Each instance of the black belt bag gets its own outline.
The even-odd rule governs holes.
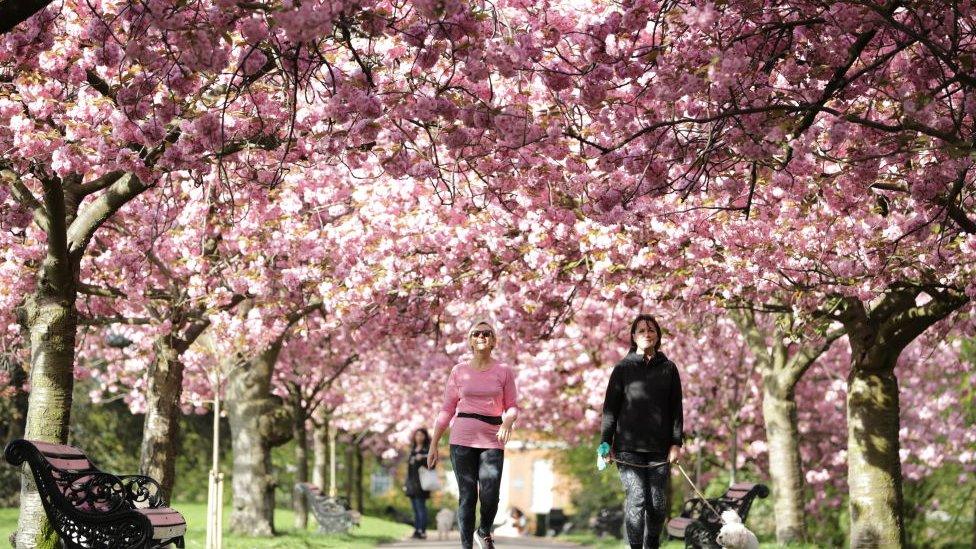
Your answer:
[[[503,421],[501,416],[490,416],[473,413],[467,413],[459,412],[456,417],[469,418],[476,419],[489,424],[496,425],[502,425]]]

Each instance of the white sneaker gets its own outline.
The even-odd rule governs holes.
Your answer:
[[[490,533],[486,534],[482,534],[479,529],[475,531],[474,540],[477,542],[479,549],[495,549],[492,536]]]

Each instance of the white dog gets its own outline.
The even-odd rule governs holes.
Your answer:
[[[454,512],[446,508],[442,508],[436,515],[436,519],[438,538],[440,540],[445,540],[451,531],[453,526],[455,516]]]
[[[758,549],[759,545],[756,535],[745,527],[737,513],[730,509],[723,512],[721,516],[724,523],[720,530],[716,540],[718,544],[727,549]]]

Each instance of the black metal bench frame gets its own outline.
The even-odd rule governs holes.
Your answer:
[[[768,497],[770,492],[768,487],[762,484],[738,483],[730,487],[721,497],[707,499],[708,505],[700,498],[691,499],[685,502],[678,518],[668,521],[667,530],[670,539],[684,539],[686,547],[713,549],[719,548],[716,538],[722,525],[721,519],[709,506],[721,513],[729,509],[735,510],[744,523],[755,499]]]
[[[49,449],[43,453],[30,441],[19,439],[7,444],[4,455],[7,462],[18,467],[26,462],[30,468],[47,516],[64,549],[123,548],[161,548],[173,544],[181,549],[185,546],[183,535],[167,539],[153,539],[153,525],[147,515],[135,509],[165,509],[166,504],[159,484],[152,478],[140,475],[117,476],[98,470],[81,451],[65,451],[62,455]],[[79,464],[79,468],[60,468],[51,461]],[[62,446],[67,449],[76,450],[72,447]]]

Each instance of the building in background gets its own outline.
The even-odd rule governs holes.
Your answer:
[[[529,533],[544,534],[549,530],[560,530],[562,525],[562,517],[572,513],[571,502],[571,495],[574,488],[572,479],[559,473],[555,465],[555,453],[569,448],[565,443],[554,441],[519,440],[510,442],[506,445],[498,516],[495,523],[502,522],[509,515],[511,508],[518,508],[530,519]]]

